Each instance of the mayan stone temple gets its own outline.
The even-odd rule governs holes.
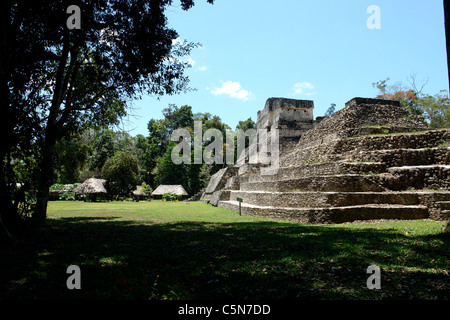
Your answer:
[[[268,166],[268,162],[249,163],[244,154],[234,166],[225,168],[213,175],[201,198],[204,202],[238,211],[243,214],[264,216],[307,223],[341,223],[362,220],[385,219],[448,219],[450,211],[450,148],[443,145],[450,140],[450,129],[432,130],[421,117],[411,114],[396,101],[361,98],[355,98],[347,102],[344,108],[330,116],[313,118],[314,101],[279,98],[270,98],[257,116],[257,129],[266,129],[268,136],[273,129],[279,129],[279,168],[271,174],[262,174],[262,170]]]

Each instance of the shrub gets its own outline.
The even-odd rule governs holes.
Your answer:
[[[138,182],[137,178],[139,171],[139,167],[137,157],[130,152],[126,151],[116,153],[112,158],[108,159],[102,169],[102,177],[108,181],[108,187],[111,194],[126,197],[132,193]]]
[[[171,193],[166,193],[162,195],[162,199],[166,201],[177,201],[181,199],[181,196]]]
[[[60,184],[56,183],[58,184],[53,184],[49,189],[50,192],[54,191],[58,191],[63,189],[64,188],[64,184]]]

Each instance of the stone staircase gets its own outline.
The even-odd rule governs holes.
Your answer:
[[[186,201],[190,202],[188,201],[199,201],[203,195],[204,194],[204,190],[202,190],[198,192],[193,195],[186,200]]]
[[[271,175],[261,175],[258,170],[236,170],[236,168],[223,169],[221,176],[226,177],[221,184],[226,186],[212,191],[210,198],[215,200],[212,204],[238,211],[239,207],[238,199],[242,199],[241,206],[242,214],[255,215],[307,223],[341,223],[359,220],[390,219],[423,219],[430,218],[438,220],[448,219],[450,215],[450,148],[442,146],[444,142],[450,141],[450,130],[432,130],[409,123],[411,117],[402,118],[391,104],[386,106],[368,99],[350,103],[334,118],[325,119],[306,134],[292,151],[284,154],[280,161],[281,167]],[[339,131],[329,129],[340,125],[332,122],[341,121],[346,114],[356,114],[362,103],[371,120],[376,119],[372,114],[381,108],[392,107],[395,116],[384,120],[382,132],[362,126],[352,125]],[[394,119],[405,120],[401,125],[389,125]],[[365,116],[361,115],[359,121]]]

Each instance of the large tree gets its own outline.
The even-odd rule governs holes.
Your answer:
[[[102,177],[107,180],[109,190],[112,195],[129,196],[136,187],[138,183],[139,166],[137,157],[129,151],[122,151],[117,153],[112,157],[106,161],[102,169]]]
[[[449,85],[449,94],[450,92],[450,0],[443,0],[444,14],[444,23],[446,39],[447,62],[447,66]]]
[[[37,1],[17,0],[2,0],[0,4],[0,99],[2,115],[0,119],[0,132],[3,142],[0,148],[0,204],[2,208],[0,220],[2,227],[18,218],[12,200],[16,180],[12,172],[10,163],[18,154],[17,149],[23,154],[36,147],[39,151],[32,154],[38,158],[37,201],[33,216],[36,221],[45,220],[49,186],[52,182],[55,159],[55,143],[72,132],[91,126],[97,126],[115,124],[126,114],[126,102],[145,94],[157,96],[182,92],[188,90],[188,80],[184,73],[187,63],[180,58],[190,53],[195,44],[186,42],[174,41],[179,35],[168,26],[165,10],[173,0],[73,0],[67,1],[53,0]],[[80,7],[81,29],[69,29],[73,20],[67,21],[70,15],[77,11],[66,11],[72,5]],[[181,0],[181,7],[186,10],[193,6],[193,0]]]

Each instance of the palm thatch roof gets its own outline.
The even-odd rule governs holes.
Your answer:
[[[68,192],[73,190],[74,188],[74,184],[65,184],[63,189],[59,190],[64,193],[64,192]]]
[[[73,190],[73,192],[87,194],[92,194],[107,193],[107,191],[105,187],[106,179],[89,178],[80,185]]]
[[[157,196],[165,194],[174,194],[178,195],[187,196],[188,194],[185,190],[182,185],[160,185],[152,192],[152,196],[158,195]]]
[[[52,194],[56,194],[68,192],[72,192],[75,186],[74,184],[67,184],[63,185],[57,185],[61,187],[59,189],[51,190],[50,193]]]
[[[144,193],[143,190],[143,186],[138,186],[137,185],[136,190],[133,191],[133,195],[138,196],[146,196],[148,195]]]

